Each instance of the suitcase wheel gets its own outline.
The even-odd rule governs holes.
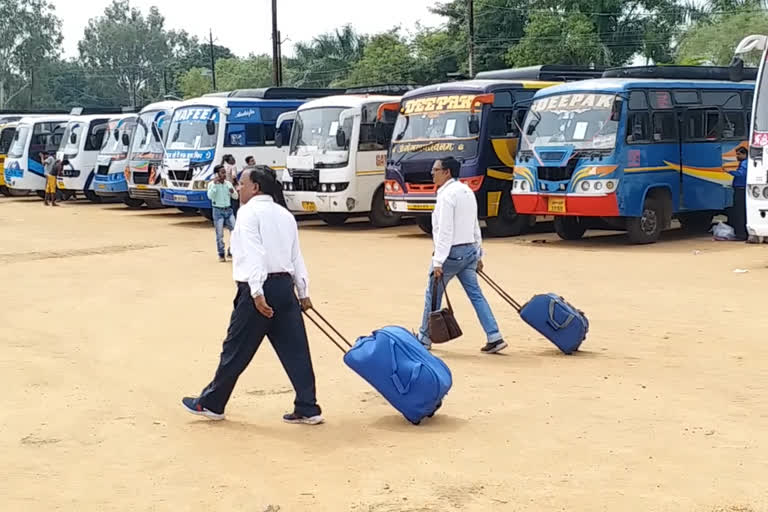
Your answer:
[[[441,407],[442,405],[442,401],[440,401],[437,405],[435,409],[432,413],[427,416],[428,418],[432,418]]]
[[[418,425],[416,426],[420,425],[421,421],[422,420],[414,421],[408,420],[414,425]]]

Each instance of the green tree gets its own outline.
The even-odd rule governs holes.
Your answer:
[[[434,83],[449,80],[448,73],[457,73],[460,69],[462,45],[458,44],[455,36],[446,29],[436,29],[417,27],[417,31],[411,44],[413,53],[417,63],[415,77],[417,83],[422,84]]]
[[[396,29],[372,37],[366,45],[362,59],[355,63],[346,79],[337,81],[332,85],[349,86],[371,85],[389,83],[407,83],[412,82],[417,71],[417,62],[404,38],[399,33]]]
[[[0,35],[0,108],[6,108],[11,101],[18,98],[23,90],[34,91],[36,71],[47,61],[57,57],[62,40],[60,19],[55,15],[55,8],[45,0],[0,0],[0,19],[5,20]]]
[[[714,19],[703,20],[695,24],[682,38],[677,56],[678,62],[682,63],[695,61],[711,65],[727,65],[733,57],[735,48],[743,37],[752,34],[768,34],[768,14],[764,12],[742,11],[734,14],[721,15]],[[744,59],[750,64],[755,65],[759,63],[759,55],[752,55]]]
[[[264,55],[252,56],[245,59],[233,58],[221,59],[216,62],[216,70],[217,88],[221,91],[229,91],[237,89],[257,88],[270,86],[272,82],[272,68],[271,57]],[[193,98],[212,92],[212,81],[209,68],[193,68],[179,76],[179,88],[184,98]]]
[[[184,99],[196,98],[213,91],[210,69],[202,68],[193,68],[178,76],[178,85],[179,91]]]
[[[602,48],[594,26],[587,16],[578,12],[563,14],[552,12],[537,12],[532,15],[525,29],[525,34],[520,43],[510,48],[505,57],[506,64],[513,67],[518,67],[549,64],[557,64],[578,65],[593,64],[602,60]]]
[[[139,9],[131,8],[129,0],[113,0],[112,4],[106,8],[102,17],[91,19],[78,46],[81,60],[88,69],[113,75],[123,100],[135,106],[162,96],[163,80],[163,71],[170,56],[168,34],[164,28],[164,18],[156,7],[151,7],[146,18]]]
[[[362,58],[367,38],[359,34],[350,25],[346,25],[337,30],[314,37],[310,42],[300,42],[295,45],[295,57],[285,61],[285,74],[286,82],[299,86],[310,87],[325,87],[336,81],[342,80],[347,76],[354,65]]]

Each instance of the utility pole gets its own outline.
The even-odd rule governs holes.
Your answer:
[[[278,44],[277,48],[278,54],[278,85],[282,85],[283,81],[282,56],[282,45],[283,43],[280,31],[277,32],[278,38]]]
[[[468,54],[469,76],[470,79],[474,77],[474,11],[473,0],[468,0],[468,27],[469,31],[468,38]]]
[[[279,34],[277,26],[277,0],[272,0],[272,32],[273,54],[273,81],[275,86],[281,86],[281,68],[279,42]]]
[[[213,91],[216,92],[217,90],[216,82],[215,61],[213,41],[212,28],[209,32],[210,60],[210,64],[212,76],[212,81]]]

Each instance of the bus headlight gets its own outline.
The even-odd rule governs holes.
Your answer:
[[[336,186],[335,184],[331,184],[330,187],[330,191],[332,192],[336,192]]]
[[[764,186],[766,187],[763,187],[763,191],[762,192],[763,198],[768,199],[768,186]]]
[[[584,181],[581,183],[581,187],[582,191],[587,191],[590,189],[590,185],[591,185],[589,181]]]
[[[758,199],[760,196],[760,187],[756,186],[752,186],[751,189],[752,196],[756,199]]]
[[[597,181],[594,185],[595,190],[598,191],[602,190],[603,187],[603,183],[599,181]]]

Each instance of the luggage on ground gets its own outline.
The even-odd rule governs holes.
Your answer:
[[[427,350],[411,332],[401,327],[391,326],[374,331],[371,335],[360,337],[353,346],[321,315],[314,309],[304,313],[344,354],[344,362],[353,370],[384,396],[384,398],[410,422],[417,425],[426,417],[432,417],[442,405],[442,401],[452,385],[452,375],[446,364]],[[325,324],[341,341],[336,340],[321,324]]]
[[[589,327],[588,319],[583,312],[575,308],[562,297],[552,293],[535,295],[527,303],[522,306],[505,291],[486,274],[480,270],[479,276],[483,279],[509,304],[518,312],[523,320],[558,347],[564,354],[571,354],[578,349],[586,337]]]

